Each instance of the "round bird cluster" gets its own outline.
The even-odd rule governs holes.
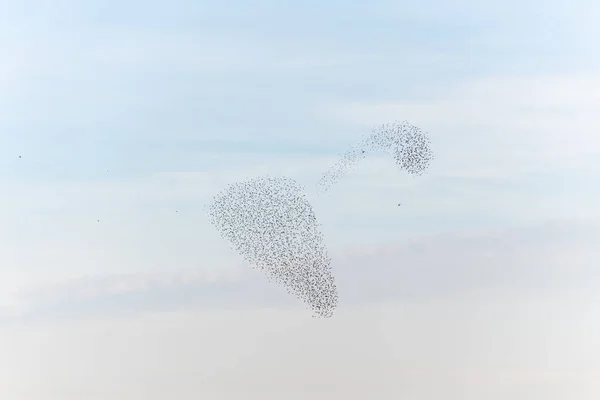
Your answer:
[[[410,174],[415,175],[422,175],[429,166],[433,158],[433,153],[430,146],[430,141],[427,135],[419,128],[410,124],[406,121],[381,125],[374,129],[373,133],[369,138],[369,143],[391,153],[395,159],[398,166]]]
[[[220,232],[250,264],[264,272],[270,280],[282,285],[292,294],[303,300],[313,311],[315,316],[331,317],[338,301],[337,287],[330,266],[331,262],[312,207],[303,194],[302,187],[290,178],[260,177],[230,185],[227,189],[217,195],[209,207],[210,221]]]
[[[357,162],[366,157],[367,153],[376,150],[387,152],[393,156],[399,168],[413,175],[422,175],[429,166],[433,158],[433,154],[428,136],[416,127],[404,121],[380,125],[373,130],[371,135],[343,155],[340,161],[326,172],[319,181],[319,186],[322,191],[326,191],[353,167]]]

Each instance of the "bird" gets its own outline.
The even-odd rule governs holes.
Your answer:
[[[19,159],[23,158],[21,157],[23,156],[19,156]]]

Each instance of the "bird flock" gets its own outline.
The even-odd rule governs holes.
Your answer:
[[[313,317],[331,317],[338,303],[338,293],[327,250],[315,213],[303,192],[304,188],[290,178],[265,176],[234,183],[216,195],[209,207],[209,217],[211,222],[220,233],[249,264],[265,273],[269,281],[283,286],[290,293],[302,300],[313,313]],[[417,127],[405,121],[376,126],[369,136],[343,154],[335,165],[324,173],[317,184],[321,192],[326,192],[361,160],[373,151],[384,151],[394,158],[399,168],[413,175],[423,175],[433,158],[429,137]]]
[[[221,233],[249,263],[263,271],[269,279],[282,285],[291,293],[304,300],[312,309],[315,315],[324,316],[331,316],[337,304],[337,291],[331,269],[331,262],[314,211],[303,193],[303,188],[290,178],[260,177],[231,185],[216,197],[210,207],[210,219]]]
[[[421,129],[408,123],[407,121],[384,124],[374,128],[371,134],[344,154],[336,164],[323,174],[318,184],[321,191],[326,192],[356,165],[360,161],[374,151],[382,151],[392,156],[395,160],[398,167],[410,174],[418,176],[425,172],[433,159],[433,153],[430,146],[430,139]]]

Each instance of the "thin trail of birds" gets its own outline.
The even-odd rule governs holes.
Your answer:
[[[216,195],[209,207],[210,221],[217,229],[251,265],[263,271],[269,280],[285,287],[287,291],[301,299],[313,312],[313,316],[331,317],[338,303],[338,293],[331,267],[331,261],[313,209],[303,193],[303,188],[290,178],[259,177],[235,183]],[[383,150],[392,156],[401,170],[413,175],[423,175],[433,158],[428,136],[418,128],[405,121],[381,125],[375,128],[369,136],[345,153],[335,165],[324,173],[318,183],[321,192],[326,192],[365,157],[375,150]]]

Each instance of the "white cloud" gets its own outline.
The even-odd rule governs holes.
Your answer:
[[[324,106],[322,112],[329,117],[346,124],[359,124],[366,127],[398,119],[406,119],[430,133],[435,142],[441,147],[438,152],[441,157],[450,156],[455,160],[461,157],[484,162],[480,167],[486,168],[485,159],[489,157],[492,162],[504,162],[505,166],[514,165],[513,170],[548,160],[555,162],[576,162],[580,156],[597,156],[598,141],[596,132],[600,129],[600,118],[596,111],[600,103],[598,92],[600,81],[599,75],[570,75],[509,78],[487,78],[471,81],[433,95],[421,103],[333,102]]]
[[[338,283],[342,311],[367,304],[403,301],[418,301],[449,296],[496,295],[502,295],[508,292],[541,295],[555,292],[566,293],[575,289],[585,293],[594,293],[600,281],[600,274],[597,270],[600,260],[596,247],[600,234],[600,220],[564,220],[518,228],[475,231],[412,238],[387,245],[367,245],[332,251],[334,272]],[[54,279],[27,285],[15,292],[4,313],[22,311],[21,317],[37,317],[54,314],[79,316],[99,312],[110,315],[121,310],[187,309],[196,307],[211,308],[254,306],[287,307],[299,304],[281,288],[271,286],[259,271],[253,271],[239,258],[233,267],[223,264],[205,268],[188,269],[179,267],[155,272],[74,274],[69,279],[55,267],[57,274]],[[16,320],[5,314],[5,320]]]
[[[2,296],[1,304],[14,305],[16,294],[43,285],[50,285],[87,276],[173,272],[177,274],[192,270],[236,267],[243,261],[209,224],[204,207],[217,192],[235,181],[265,174],[290,176],[306,185],[307,194],[321,223],[329,249],[335,252],[347,246],[361,247],[458,229],[479,229],[491,226],[501,227],[553,218],[598,215],[599,192],[582,178],[593,179],[594,173],[573,175],[581,181],[567,185],[566,177],[551,169],[539,178],[507,170],[504,165],[492,165],[489,170],[451,168],[433,168],[430,176],[411,178],[398,171],[392,160],[375,156],[365,160],[327,195],[318,197],[314,186],[323,171],[334,162],[335,156],[273,156],[232,153],[207,160],[206,170],[196,172],[167,172],[129,181],[81,182],[77,181],[16,183],[6,182],[0,185],[3,193],[11,193],[0,200],[0,223],[7,228],[0,232],[4,247],[0,255]]]

